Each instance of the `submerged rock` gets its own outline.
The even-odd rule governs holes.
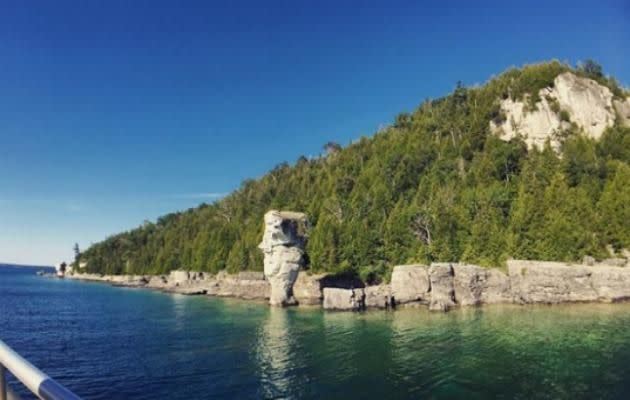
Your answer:
[[[299,271],[304,262],[304,248],[306,240],[308,226],[305,214],[301,213],[271,210],[265,214],[265,229],[262,241],[258,247],[264,252],[264,275],[271,285],[270,304],[279,306],[297,304],[293,294],[293,286],[298,276]]]

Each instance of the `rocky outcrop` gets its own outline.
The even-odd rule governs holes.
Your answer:
[[[510,277],[514,301],[524,303],[553,303],[583,301],[597,301],[598,296],[591,283],[592,268],[579,265],[572,266],[555,262],[545,262],[510,260],[508,264],[508,272]]]
[[[332,288],[323,288],[323,308],[327,310],[343,310],[348,311],[357,309],[357,294],[354,289]]]
[[[593,268],[591,277],[592,285],[597,292],[598,298],[600,301],[607,302],[616,302],[630,300],[630,268],[626,267],[622,268],[616,267],[599,266]]]
[[[348,289],[342,288],[335,288],[327,287],[323,289],[323,308],[329,310],[359,311],[369,308],[389,308],[391,304],[390,290],[389,285],[380,285],[376,286],[369,286],[365,288]]]
[[[304,262],[304,249],[308,226],[305,215],[301,213],[272,210],[266,213],[264,218],[265,228],[262,241],[258,247],[264,252],[264,273],[271,286],[270,304],[280,306],[297,304],[293,294],[293,286],[298,276],[299,271]]]
[[[429,276],[431,295],[429,305],[429,309],[433,311],[446,311],[455,305],[454,272],[453,266],[448,263],[433,263],[429,268]]]
[[[365,296],[364,300],[364,304],[366,308],[373,308],[384,309],[392,307],[392,294],[390,285],[378,285],[376,286],[368,286],[362,289]],[[395,297],[394,299],[394,307],[395,305]]]
[[[483,268],[475,265],[463,264],[456,264],[454,267],[454,281],[455,301],[458,305],[465,306],[473,306],[483,304],[509,303],[512,299],[511,286],[509,277],[501,271],[494,269]]]
[[[220,273],[207,279],[204,285],[207,295],[221,297],[231,297],[249,300],[268,300],[270,296],[270,286],[269,282],[265,280],[263,274],[255,273],[240,273],[237,275],[228,274],[224,272]]]
[[[168,278],[164,275],[158,275],[154,276],[150,276],[146,286],[152,288],[158,288],[156,289],[165,288],[168,284]]]
[[[567,302],[591,302],[595,301],[608,302],[616,302],[630,299],[630,268],[601,265],[587,266],[554,262],[511,260],[507,264],[514,297],[514,301],[522,303],[540,303],[553,304]]]
[[[531,304],[536,303],[552,304],[568,302],[616,302],[630,300],[630,267],[610,265],[627,265],[626,257],[598,262],[588,259],[590,265],[518,260],[508,260],[508,275],[497,269],[488,269],[473,265],[452,263],[433,263],[430,267],[419,265],[395,266],[390,285],[356,287],[357,282],[345,278],[299,273],[294,288],[294,297],[300,304],[321,305],[328,310],[361,310],[367,308],[391,308],[393,303],[399,305],[428,304],[431,310],[446,311],[454,307],[501,303]],[[240,298],[250,300],[270,300],[273,287],[260,272],[245,272],[233,275],[224,272],[214,275],[187,271],[188,280],[184,280],[185,275],[181,271],[174,274],[153,276],[129,275],[69,274],[66,278],[104,282],[117,286],[142,287],[189,295],[204,295]]]
[[[299,305],[319,305],[322,303],[323,295],[323,281],[326,277],[326,275],[309,275],[304,271],[300,271],[296,280],[293,286],[293,296]]]
[[[434,263],[429,267],[422,265],[402,265],[394,267],[391,280],[391,295],[394,299],[396,304],[428,304],[431,310],[445,311],[455,306],[468,306],[512,302],[512,296],[509,276],[498,270],[479,267],[474,265],[451,263]]]
[[[394,297],[396,302],[400,304],[404,304],[414,302],[419,302],[428,303],[430,294],[430,287],[428,267],[424,265],[414,264],[416,265],[405,265],[395,266],[392,272],[391,283],[391,292]]]
[[[185,270],[172,270],[174,271],[170,271],[168,281],[171,285],[176,286],[177,286],[186,282],[189,280],[189,272]]]
[[[626,98],[625,101],[617,100],[613,100],[613,104],[618,117],[622,125],[626,126],[630,126],[630,98]]]
[[[555,78],[553,87],[544,88],[538,93],[541,100],[537,103],[534,109],[528,108],[528,99],[516,100],[509,98],[501,101],[500,109],[506,120],[499,124],[491,121],[491,130],[499,134],[502,139],[509,140],[519,135],[523,136],[529,148],[535,146],[542,147],[548,139],[552,146],[558,150],[560,143],[558,135],[567,129],[574,123],[586,136],[597,139],[601,136],[605,129],[613,125],[618,114],[622,124],[630,123],[630,100],[621,101],[617,100],[613,101],[613,93],[606,87],[591,79],[577,76],[570,72],[565,72]]]

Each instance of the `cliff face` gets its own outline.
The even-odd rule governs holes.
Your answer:
[[[529,106],[527,97],[520,101],[515,101],[510,98],[502,100],[500,107],[505,117],[505,122],[499,124],[493,121],[490,124],[492,131],[500,135],[502,139],[509,140],[519,135],[523,136],[529,147],[537,146],[541,149],[549,139],[553,148],[558,149],[560,145],[560,137],[563,132],[571,128],[572,123],[588,137],[599,139],[605,130],[615,123],[616,118],[620,119],[621,124],[626,125],[630,124],[630,99],[619,100],[615,99],[611,90],[591,79],[577,76],[570,72],[565,72],[555,78],[553,86],[541,89],[538,94],[540,101],[536,103],[533,109]]]

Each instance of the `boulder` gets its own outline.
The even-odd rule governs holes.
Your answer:
[[[301,213],[271,210],[265,214],[265,229],[262,241],[258,247],[264,252],[264,275],[271,285],[270,304],[280,306],[296,304],[296,300],[293,296],[293,286],[298,276],[299,271],[304,262],[304,248],[306,240],[308,225],[305,215]]]
[[[388,308],[391,304],[391,298],[392,294],[390,285],[377,285],[375,286],[369,286],[365,287],[362,291],[365,296],[365,300],[364,298],[366,308]]]
[[[454,271],[453,266],[449,263],[432,263],[428,270],[431,292],[429,305],[429,309],[433,311],[446,311],[455,305],[454,278]]]
[[[309,275],[304,271],[300,271],[293,287],[293,296],[299,305],[317,305],[321,304],[323,296],[322,287],[322,279],[327,275]]]
[[[393,268],[391,280],[391,294],[394,296],[396,303],[402,304],[412,302],[428,302],[430,291],[430,287],[428,271],[428,267],[423,265],[400,265]]]
[[[348,311],[358,309],[358,300],[362,293],[362,289],[353,289],[331,288],[323,288],[323,308],[329,310],[343,310]]]
[[[454,264],[454,285],[455,301],[462,306],[467,306],[483,304],[504,303],[511,302],[512,298],[510,281],[507,275],[495,269],[488,269],[473,265],[463,264]]]

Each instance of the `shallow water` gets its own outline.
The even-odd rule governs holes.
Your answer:
[[[241,301],[165,294],[141,289],[117,288],[101,284],[56,280],[34,276],[33,270],[23,271],[0,268],[0,337],[41,369],[86,399],[297,398],[376,398],[483,399],[487,398],[554,399],[630,398],[630,305],[577,305],[545,307],[496,306],[434,314],[423,308],[399,310],[395,312],[325,313],[318,309],[270,309],[266,305]]]

